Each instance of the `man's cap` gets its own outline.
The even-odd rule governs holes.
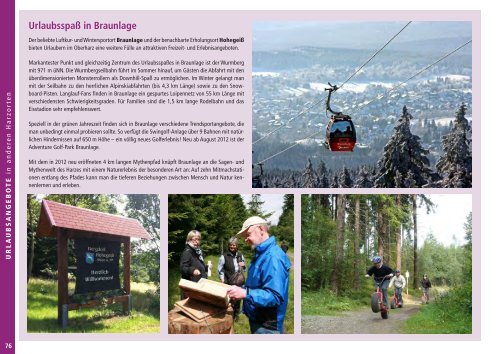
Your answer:
[[[253,216],[249,218],[243,223],[242,229],[236,234],[236,236],[240,236],[250,227],[254,225],[265,224],[267,224],[267,221],[264,219],[258,216]]]

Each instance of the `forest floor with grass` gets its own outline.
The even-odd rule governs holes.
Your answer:
[[[160,333],[160,314],[158,297],[155,293],[156,287],[151,283],[131,283],[132,311],[130,315],[123,315],[122,310],[122,305],[118,304],[77,310],[69,312],[69,326],[63,330],[59,325],[57,319],[57,306],[58,300],[57,281],[53,280],[31,278],[28,283],[27,314],[27,330],[31,333],[148,333]],[[74,288],[74,282],[69,283],[70,294]]]
[[[431,304],[425,307],[418,313],[410,318],[405,324],[404,329],[405,333],[434,334],[472,334],[472,290],[471,286],[462,286],[452,289],[446,289],[442,288],[434,297],[431,296]]]

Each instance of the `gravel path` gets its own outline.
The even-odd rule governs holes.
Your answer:
[[[302,316],[302,334],[343,334],[347,333],[364,334],[389,333],[401,333],[402,326],[407,319],[414,314],[420,311],[421,305],[413,302],[408,304],[405,303],[405,307],[397,309],[393,309],[389,311],[389,318],[385,320],[381,318],[380,313],[373,313],[369,307],[360,309],[355,311],[345,312],[337,316]]]

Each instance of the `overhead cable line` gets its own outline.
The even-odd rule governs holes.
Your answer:
[[[362,65],[347,79],[339,86],[338,86],[337,90],[340,89],[349,81],[360,71],[373,59],[384,49],[405,29],[413,22],[411,21],[410,21],[397,33],[382,47],[376,52]]]
[[[286,123],[282,123],[279,127],[266,134],[258,139],[252,142],[252,145],[266,138],[274,133],[280,129],[284,126],[285,126],[290,122],[304,114],[309,112],[312,108],[325,99],[322,96],[320,99],[311,104],[311,106],[307,108],[298,114],[289,119]]]
[[[398,32],[376,52],[363,64],[350,75],[341,85],[337,87],[335,91],[342,88],[345,84],[349,81],[360,71],[384,49],[405,29],[410,25],[412,21],[410,21]],[[304,114],[309,112],[312,108],[325,99],[322,97],[321,99],[315,102],[309,107],[295,116],[289,119],[286,123],[282,123],[279,127],[266,134],[255,141],[252,142],[252,145],[264,139],[273,134],[284,126],[290,122]]]
[[[414,78],[430,68],[448,57],[472,42],[472,39],[467,42],[463,44],[439,59],[425,67],[409,78],[382,94],[365,103],[362,104],[362,106],[358,106],[357,108],[353,109],[354,112],[357,111],[363,107],[368,105],[375,101],[380,99],[384,97],[393,91],[394,91],[402,86],[407,83]]]
[[[294,144],[275,154],[257,163],[258,164],[262,164],[267,161],[275,157],[296,146],[300,144],[299,142],[298,142]],[[304,140],[312,137],[320,133],[321,132],[314,132],[314,133],[300,140]]]
[[[363,104],[363,106],[355,108],[353,111],[357,111],[362,107],[366,106],[377,100],[381,99],[391,92],[397,89],[419,75],[445,59],[459,50],[463,48],[472,42],[472,39],[465,43],[448,53],[431,64],[430,64],[419,71],[406,80],[397,85],[383,94],[379,95],[373,99]],[[259,162],[259,163],[263,163],[271,159],[300,144],[296,143],[290,146],[279,152]],[[299,140],[304,140],[314,136],[322,132],[319,131],[305,137]]]

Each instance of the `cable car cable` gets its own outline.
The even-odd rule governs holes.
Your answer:
[[[275,157],[296,146],[300,144],[298,142],[293,145],[292,145],[277,153],[265,159],[260,161],[258,164],[262,164],[268,160],[269,160]],[[314,133],[300,140],[302,140],[310,138],[320,133],[321,132],[316,132]]]
[[[252,142],[252,145],[266,138],[274,133],[280,129],[284,126],[285,126],[290,122],[304,114],[309,112],[313,107],[317,105],[322,101],[325,99],[322,96],[320,99],[316,101],[309,107],[298,114],[289,119],[286,123],[282,123],[279,127],[268,133],[256,140]]]
[[[325,89],[328,93],[328,97],[326,103],[327,117],[330,112],[332,114],[331,119],[327,127],[325,142],[325,147],[333,152],[349,151],[351,152],[354,150],[356,142],[356,130],[351,118],[349,115],[342,114],[342,112],[336,112],[331,109],[330,102],[332,93],[336,92],[340,89],[358,73],[398,36],[404,29],[409,26],[412,21],[409,21],[403,28],[390,39],[362,65],[346,80],[339,86],[328,83],[330,87]]]
[[[376,52],[363,64],[350,75],[341,85],[336,88],[334,92],[341,88],[348,82],[364,67],[380,53],[384,49],[407,27],[413,22],[410,21],[398,32]],[[304,114],[309,112],[313,107],[321,102],[325,98],[321,97],[320,99],[314,103],[308,108],[301,112],[297,115],[291,118],[285,123],[284,123],[277,128],[266,134],[255,141],[252,142],[252,145],[264,139],[273,134],[287,124],[296,118],[297,118]]]
[[[384,97],[393,91],[397,89],[425,71],[429,69],[431,67],[437,64],[448,57],[472,42],[472,39],[469,41],[453,50],[453,51],[447,54],[431,64],[422,69],[418,72],[403,82],[402,82],[384,93],[378,96],[367,102],[362,104],[362,106],[358,106],[358,107],[353,109],[353,113],[364,107],[370,104],[375,101]]]
[[[382,47],[376,52],[361,66],[346,80],[340,85],[339,85],[335,91],[340,89],[358,73],[365,66],[374,58],[384,49],[405,29],[413,22],[411,21],[410,21],[397,33]]]

